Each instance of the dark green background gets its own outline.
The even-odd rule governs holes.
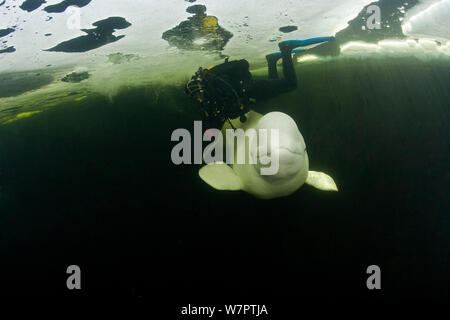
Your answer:
[[[192,129],[197,114],[180,87],[152,87],[123,91],[111,101],[97,95],[73,104],[61,105],[32,117],[0,127],[0,253],[1,259],[0,294],[74,294],[65,289],[67,265],[80,264],[83,280],[81,294],[115,294],[131,296],[208,297],[248,295],[266,297],[276,295],[381,298],[449,297],[450,237],[449,200],[449,104],[450,62],[446,60],[421,61],[411,58],[341,59],[298,66],[299,86],[297,91],[257,105],[259,112],[266,113],[274,110],[286,112],[296,120],[307,144],[311,170],[324,171],[333,177],[341,190],[337,193],[327,193],[305,186],[291,196],[268,201],[259,200],[243,192],[221,192],[213,190],[198,177],[198,166],[174,166],[170,159],[172,130],[182,127]],[[370,293],[365,286],[367,266],[377,264],[382,269],[382,291]]]

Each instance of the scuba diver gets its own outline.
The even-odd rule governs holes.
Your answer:
[[[242,123],[247,120],[245,114],[250,111],[251,105],[260,99],[267,99],[297,89],[297,79],[292,59],[292,53],[301,52],[306,50],[295,48],[308,46],[334,40],[334,37],[320,37],[304,40],[290,40],[279,43],[280,52],[270,54],[266,56],[268,67],[268,79],[253,79],[249,69],[249,63],[245,59],[233,61],[226,59],[224,63],[208,69],[199,68],[186,85],[185,91],[200,107],[203,122],[207,129],[216,128],[220,130],[225,122],[239,117]],[[276,63],[282,57],[283,74],[284,78],[279,80]]]

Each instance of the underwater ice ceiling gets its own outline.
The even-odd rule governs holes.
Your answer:
[[[348,27],[348,22],[358,18],[351,29],[358,38],[348,40],[380,39],[406,35],[413,38],[427,38],[447,42],[450,38],[450,0],[383,0],[374,2],[369,0],[296,0],[267,1],[263,0],[196,0],[132,0],[0,0],[0,72],[43,68],[49,66],[90,63],[118,52],[154,58],[155,63],[172,55],[182,54],[184,50],[213,51],[236,57],[262,57],[269,52],[276,50],[276,42],[288,39],[296,39],[332,35]],[[380,4],[383,32],[371,33],[360,25],[368,13],[363,10],[371,3]]]

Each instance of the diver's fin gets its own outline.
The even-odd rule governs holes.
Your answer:
[[[287,49],[292,51],[294,49],[298,47],[303,47],[318,44],[325,42],[334,41],[336,37],[316,37],[318,38],[313,38],[302,40],[289,40],[279,43],[280,50],[282,51]]]
[[[338,189],[333,179],[328,175],[322,172],[309,171],[306,183],[320,190],[327,191],[338,191]]]
[[[242,190],[242,183],[239,177],[235,173],[231,167],[226,164],[222,162],[217,162],[206,165],[199,170],[199,175],[201,179],[214,188],[218,190]]]

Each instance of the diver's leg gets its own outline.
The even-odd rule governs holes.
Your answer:
[[[292,59],[292,53],[294,52],[305,51],[303,50],[293,50],[298,47],[302,47],[311,45],[334,40],[334,37],[320,37],[318,38],[314,38],[303,40],[290,40],[279,43],[280,50],[283,61],[283,69],[284,79],[287,80],[288,87],[292,90],[298,87],[297,79]]]
[[[269,79],[278,79],[278,74],[276,65],[279,59],[283,57],[281,52],[277,52],[265,56],[268,64],[268,75]],[[291,54],[305,51],[307,50],[300,49],[296,49],[291,51]]]
[[[266,99],[271,98],[283,93],[286,93],[293,90],[297,87],[297,79],[291,53],[305,51],[304,49],[293,50],[298,47],[307,46],[324,42],[336,40],[334,37],[321,37],[319,38],[315,38],[304,40],[292,40],[281,42],[279,45],[281,53],[274,54],[275,56],[280,55],[283,60],[283,70],[284,78],[282,79],[273,78],[270,78],[275,75],[276,69],[276,61],[274,63],[268,59],[269,67],[269,79],[254,79],[249,83],[247,91],[248,96],[257,100],[260,99]]]
[[[276,65],[278,61],[281,57],[281,54],[279,53],[273,53],[265,56],[268,64],[268,75],[269,79],[278,79],[277,65],[276,67]]]
[[[283,66],[283,73],[285,82],[288,90],[292,90],[296,88],[298,84],[292,58],[292,50],[280,44],[281,53]]]
[[[252,79],[249,84],[247,91],[248,97],[258,100],[263,100],[272,98],[280,94],[289,92],[295,89],[290,81],[284,78],[282,79]]]
[[[280,94],[294,90],[297,86],[297,79],[292,59],[291,50],[287,48],[283,47],[281,52],[271,54],[266,56],[268,62],[269,74],[269,79],[252,79],[248,87],[247,92],[250,98],[253,98],[257,100],[262,99],[266,99],[274,97]],[[283,60],[283,69],[284,79],[278,79],[278,75],[276,67],[276,63],[281,57]]]

